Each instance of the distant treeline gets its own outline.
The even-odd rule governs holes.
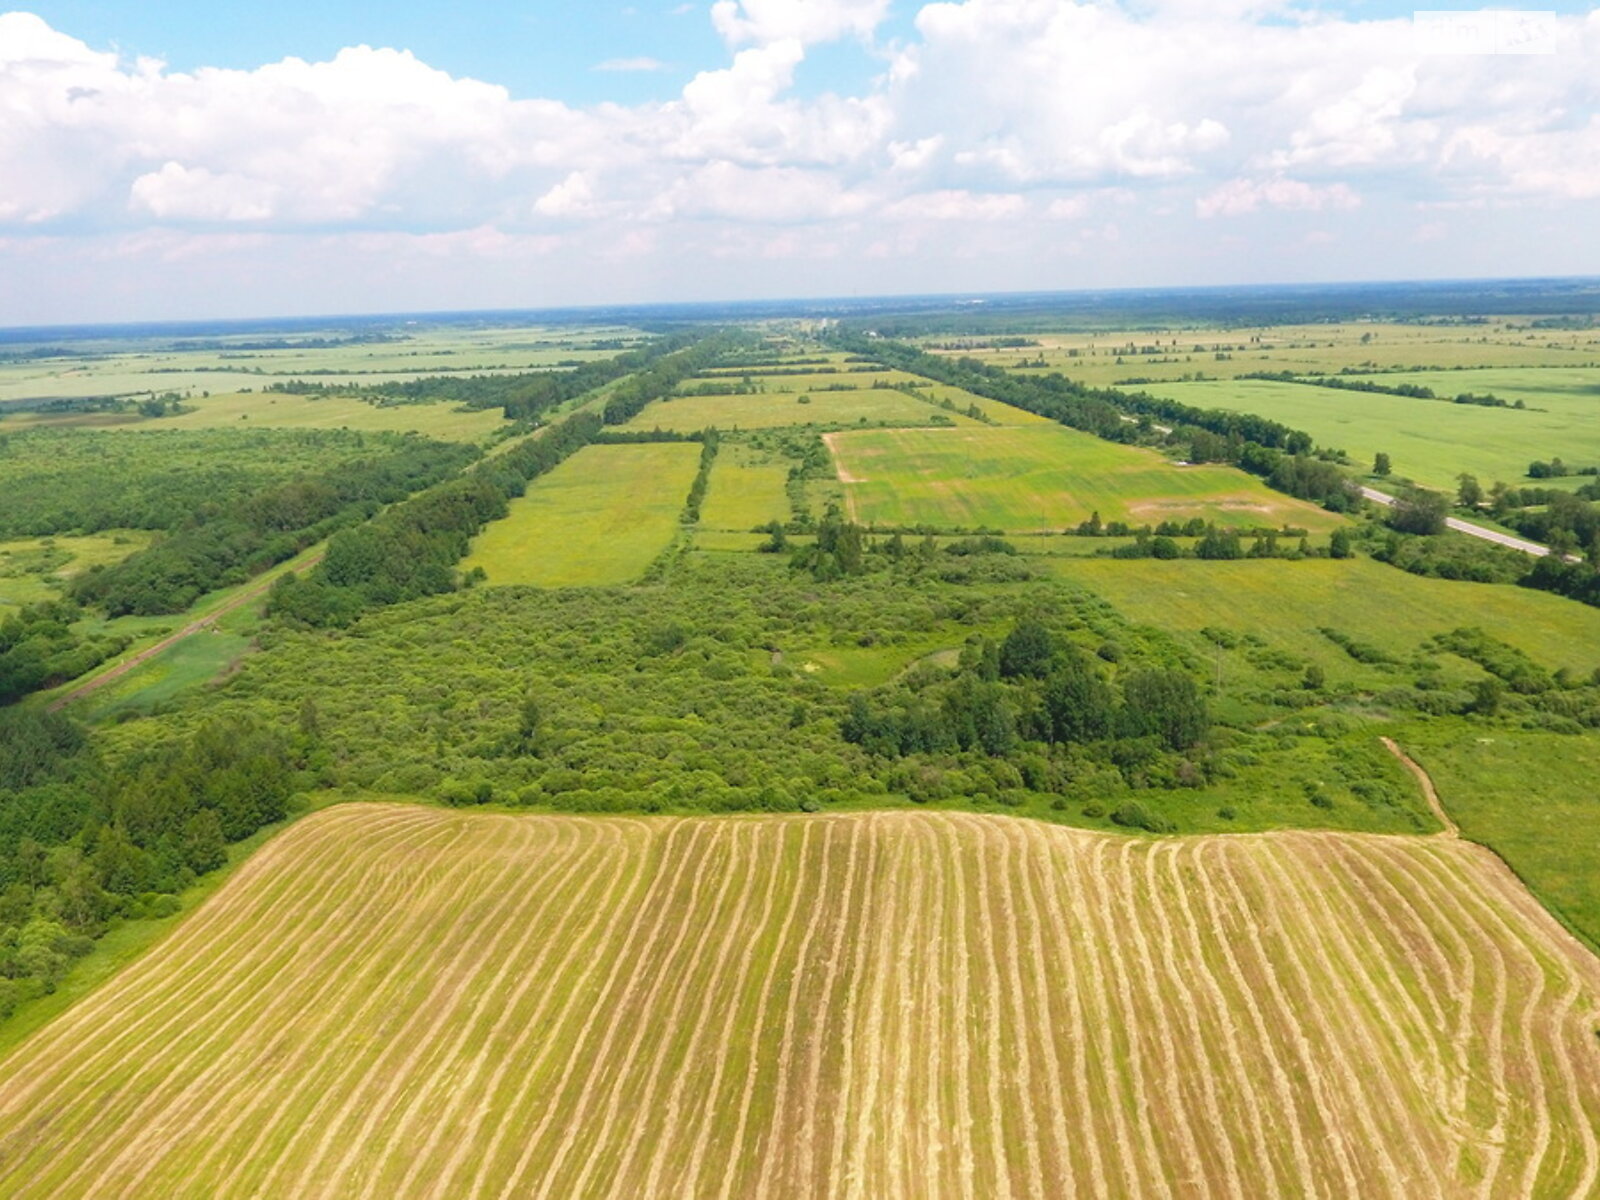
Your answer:
[[[224,508],[205,506],[167,537],[116,564],[92,568],[75,579],[68,592],[77,602],[103,609],[109,616],[179,613],[206,592],[242,581],[288,558],[344,526],[363,520],[381,508],[459,472],[479,454],[473,447],[409,437],[389,454],[342,465],[325,473],[274,484]]]
[[[428,489],[358,527],[341,532],[331,539],[325,560],[305,577],[288,574],[272,590],[271,611],[312,627],[347,625],[366,610],[455,589],[457,563],[467,554],[472,539],[489,522],[506,516],[510,500],[522,495],[530,481],[547,472],[599,436],[606,425],[624,423],[730,347],[742,344],[742,334],[715,334],[674,349],[684,339],[669,339],[619,357],[633,364],[634,373],[612,391],[602,413],[578,412],[464,474]],[[570,375],[594,379],[606,374],[581,368]],[[603,378],[591,388],[611,381]]]
[[[1195,407],[1152,395],[1086,387],[1056,372],[1041,376],[1021,376],[967,357],[953,360],[927,353],[900,342],[838,333],[835,344],[860,354],[870,354],[882,363],[993,399],[1112,441],[1132,443],[1142,440],[1156,421],[1170,422],[1169,444],[1189,446],[1191,460],[1226,462],[1258,476],[1276,489],[1336,511],[1348,511],[1359,505],[1359,492],[1334,462],[1314,455],[1311,435],[1253,414]]]
[[[411,380],[364,385],[308,383],[299,379],[272,385],[268,390],[301,394],[339,394],[374,400],[405,403],[455,402],[474,409],[500,408],[508,420],[533,423],[555,408],[629,375],[649,375],[679,351],[704,342],[705,334],[686,332],[668,336],[645,347],[580,365],[570,370],[530,372],[512,374],[430,375]],[[752,339],[750,335],[724,334],[720,336],[742,346]]]
[[[1411,384],[1385,385],[1366,379],[1356,379],[1337,376],[1318,376],[1300,375],[1290,371],[1262,371],[1238,375],[1239,379],[1287,382],[1319,387],[1433,400],[1442,400],[1458,404],[1488,407],[1526,409],[1526,403],[1521,400],[1510,402],[1492,394],[1460,393],[1454,396],[1441,396],[1425,385]]]

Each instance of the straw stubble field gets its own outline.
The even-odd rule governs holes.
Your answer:
[[[410,806],[349,804],[304,820],[269,845],[164,944],[17,1050],[0,1068],[0,1190],[9,1196],[1129,1195],[1592,1195],[1599,1169],[1600,1061],[1592,1028],[1600,971],[1491,855],[1459,840],[1300,833],[1160,840],[1116,838],[1005,818],[917,813],[749,819],[586,819],[453,813]]]

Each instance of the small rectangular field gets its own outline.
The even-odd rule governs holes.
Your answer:
[[[692,442],[629,445],[595,445],[584,448],[547,475],[533,481],[525,495],[511,503],[509,516],[488,526],[475,541],[463,570],[482,566],[492,584],[528,584],[545,587],[612,585],[633,581],[671,541],[698,466],[700,447]]]
[[[1108,836],[1002,817],[907,813],[732,819],[549,818],[348,803],[305,819],[255,854],[209,902],[156,948],[14,1050],[0,1065],[0,1192],[9,1197],[314,1197],[1003,1196],[1592,1196],[1600,1179],[1600,1061],[1593,1030],[1600,964],[1557,925],[1492,853],[1455,839],[1300,833],[1151,840]]]
[[[1286,524],[1321,532],[1335,527],[1340,519],[1317,507],[1276,493],[1242,472],[1219,466],[1177,466],[1154,452],[1109,442],[1050,423],[1023,427],[854,431],[827,435],[853,517],[864,523],[995,528],[1017,532],[1071,529],[1098,511],[1103,521],[1125,521],[1135,526],[1200,517],[1226,527],[1279,527]]]
[[[1474,473],[1485,487],[1500,479],[1513,485],[1522,481],[1529,462],[1559,456],[1574,466],[1600,466],[1600,370],[1517,369],[1384,374],[1371,379],[1385,387],[1416,383],[1444,395],[1492,393],[1512,402],[1521,397],[1529,407],[1523,410],[1480,406],[1275,381],[1245,380],[1161,384],[1135,388],[1198,407],[1255,413],[1309,433],[1320,447],[1343,449],[1365,468],[1379,451],[1390,454],[1395,474],[1438,489],[1454,490],[1459,473]]]
[[[713,465],[700,523],[701,529],[745,532],[775,520],[785,523],[791,515],[786,489],[789,462],[775,454],[763,452],[738,443],[724,442]]]

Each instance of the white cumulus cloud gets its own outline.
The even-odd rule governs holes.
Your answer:
[[[1359,207],[1362,199],[1350,187],[1342,183],[1315,185],[1296,179],[1280,177],[1262,180],[1234,179],[1197,198],[1195,205],[1197,215],[1204,218],[1250,214],[1264,208],[1305,211],[1347,210]]]
[[[881,42],[890,0],[724,0],[696,10],[723,42],[674,98],[629,105],[515,97],[498,84],[450,75],[403,49],[353,45],[320,62],[291,58],[246,69],[180,71],[92,46],[30,13],[0,13],[0,264],[56,261],[153,262],[179,245],[267,256],[255,243],[218,240],[282,235],[328,259],[326,238],[385,239],[395,254],[445,271],[451,246],[478,262],[497,251],[559,265],[563,250],[648,273],[691,246],[730,265],[744,246],[765,263],[833,264],[840,276],[773,287],[895,287],[895,277],[851,265],[873,257],[896,261],[912,285],[943,286],[938,249],[960,246],[967,262],[995,264],[994,286],[1049,284],[1045,266],[1066,253],[1118,280],[1146,254],[1155,269],[1213,270],[1195,222],[1225,217],[1230,238],[1290,225],[1296,254],[1309,247],[1307,222],[1337,227],[1348,248],[1346,223],[1410,230],[1419,207],[1472,214],[1428,246],[1438,255],[1520,238],[1519,229],[1562,229],[1565,270],[1600,270],[1600,237],[1591,207],[1600,196],[1600,11],[1546,21],[1552,55],[1423,52],[1408,20],[1358,19],[1299,0],[901,0],[910,32]],[[871,48],[858,80],[821,92],[807,76],[812,48],[847,38]],[[1368,275],[1419,269],[1373,249]],[[656,70],[656,60],[611,59],[599,70]],[[1103,234],[1113,209],[1118,239]]]

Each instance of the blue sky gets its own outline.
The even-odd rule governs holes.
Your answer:
[[[1498,4],[1523,16],[1460,8],[1442,24],[1413,23],[1413,7],[1374,0],[1318,5],[1289,0],[722,0],[717,4],[283,3],[235,8],[168,0],[133,5],[71,0],[0,12],[0,272],[27,285],[0,290],[0,323],[843,294],[1600,272],[1600,11],[1584,3]]]
[[[289,3],[225,6],[193,0],[149,0],[138,5],[72,0],[27,6],[55,26],[100,47],[116,47],[129,55],[156,56],[182,72],[208,65],[248,69],[286,57],[326,59],[343,47],[362,44],[412,50],[422,60],[451,73],[503,84],[518,98],[557,97],[576,104],[672,99],[697,71],[722,60],[722,45],[707,17],[707,3],[513,3],[461,0],[445,9],[429,4],[356,0],[334,4]],[[809,63],[799,86],[811,91],[862,86],[882,64],[852,41],[829,45]],[[893,6],[880,34],[887,39],[907,35],[916,5]],[[658,72],[600,70],[601,63],[647,57],[665,64]]]

